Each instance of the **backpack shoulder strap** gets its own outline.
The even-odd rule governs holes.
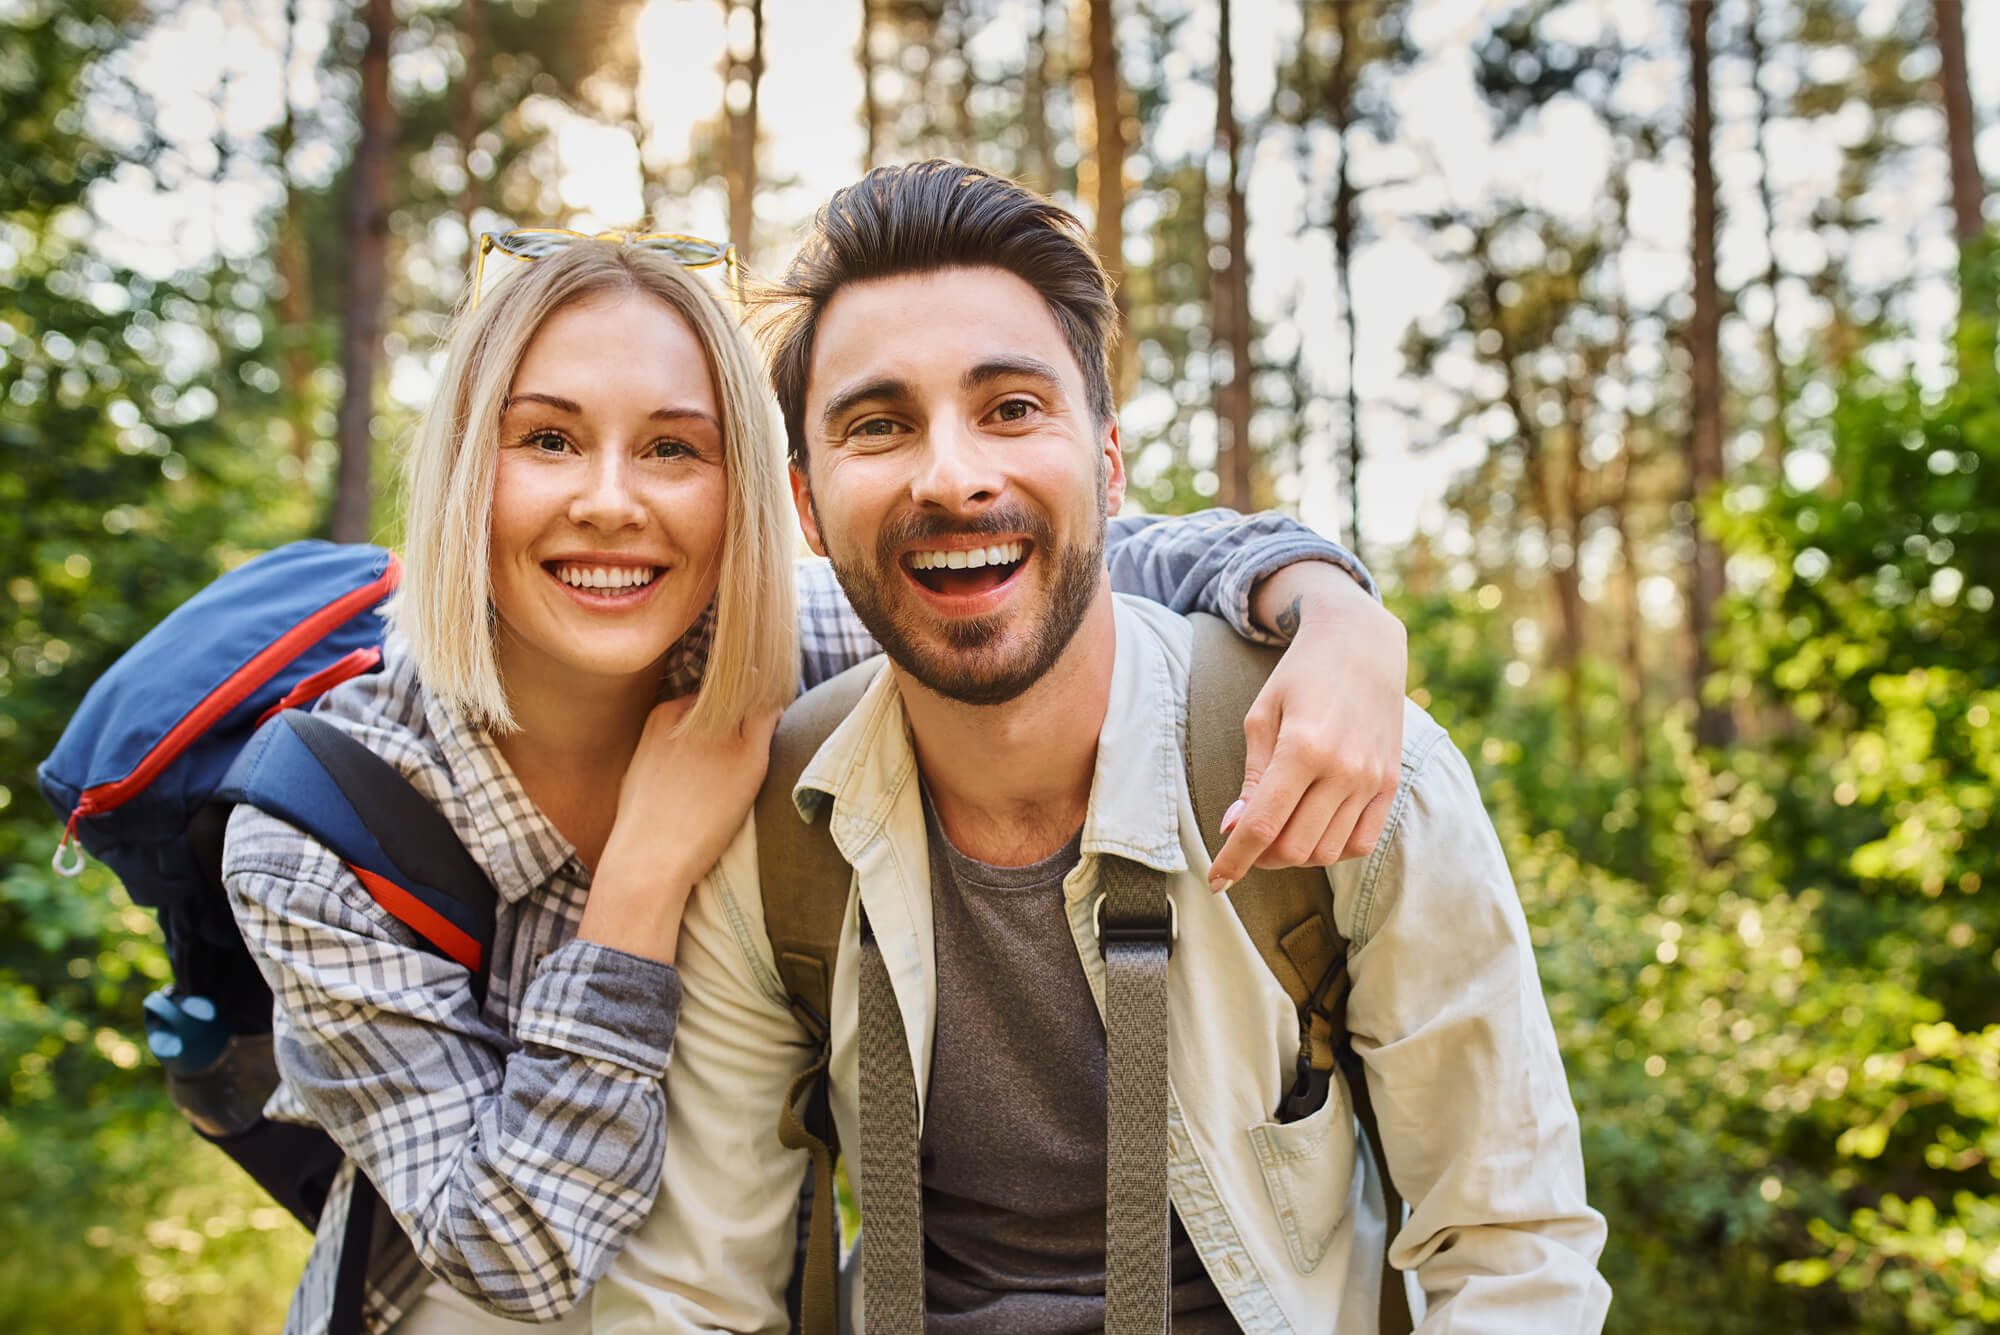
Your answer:
[[[1392,1182],[1362,1067],[1345,1030],[1347,945],[1336,925],[1331,888],[1323,871],[1309,867],[1271,871],[1252,868],[1229,892],[1231,903],[1265,963],[1299,1011],[1301,1043],[1297,1081],[1278,1111],[1280,1121],[1298,1120],[1323,1106],[1336,1062],[1344,1072],[1357,1117],[1368,1140],[1383,1187],[1390,1240],[1399,1226],[1403,1203]],[[1196,613],[1187,702],[1188,726],[1187,764],[1191,800],[1206,849],[1213,858],[1225,841],[1218,823],[1239,792],[1248,753],[1242,723],[1283,651],[1247,643],[1217,617]],[[1401,1275],[1384,1257],[1380,1311],[1380,1335],[1405,1335],[1414,1327]]]
[[[218,802],[252,805],[296,826],[341,857],[380,906],[415,933],[426,950],[461,963],[472,973],[474,996],[484,1001],[497,894],[444,815],[395,768],[354,738],[324,720],[298,710],[286,710],[262,727],[239,755],[217,792]]]
[[[826,804],[809,820],[801,817],[792,793],[805,768],[834,729],[848,716],[884,665],[878,657],[849,669],[804,694],[786,710],[775,732],[767,775],[755,803],[759,874],[766,926],[782,981],[801,1020],[824,1042],[830,1007],[832,974],[851,871],[831,835],[830,804]]]
[[[754,805],[761,898],[773,954],[794,1015],[819,1046],[816,1058],[788,1090],[779,1122],[779,1141],[788,1148],[809,1150],[813,1165],[805,1263],[799,1290],[798,1328],[806,1335],[832,1335],[838,1324],[836,1215],[833,1173],[837,1145],[828,1104],[825,1076],[830,1055],[830,995],[851,870],[832,838],[830,804],[822,803],[811,819],[803,819],[791,796],[800,776],[832,731],[848,716],[884,665],[878,656],[816,686],[788,707],[775,732],[767,775]]]

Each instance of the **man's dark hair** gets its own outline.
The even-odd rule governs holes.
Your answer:
[[[764,286],[752,297],[786,431],[791,461],[803,470],[807,459],[805,403],[818,320],[840,288],[853,283],[957,267],[994,267],[1019,277],[1042,295],[1082,370],[1090,410],[1100,426],[1114,420],[1109,366],[1119,328],[1111,283],[1079,220],[1055,203],[1014,182],[953,161],[935,160],[877,169],[834,195],[817,213],[803,245],[781,280]]]

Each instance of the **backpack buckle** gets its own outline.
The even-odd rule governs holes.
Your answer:
[[[1093,932],[1102,953],[1117,944],[1164,945],[1170,955],[1178,940],[1178,917],[1176,904],[1171,898],[1165,899],[1166,915],[1164,921],[1157,918],[1138,917],[1114,920],[1107,929],[1104,919],[1106,896],[1100,895],[1093,909]]]

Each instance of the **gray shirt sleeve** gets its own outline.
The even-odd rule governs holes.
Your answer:
[[[514,1033],[502,1032],[480,1012],[464,968],[418,949],[413,934],[379,906],[336,856],[289,825],[252,808],[238,808],[229,824],[223,877],[247,946],[274,992],[277,1060],[288,1090],[367,1175],[428,1269],[483,1305],[517,1319],[550,1321],[575,1306],[654,1202],[664,1150],[664,1097],[661,1086],[679,1010],[680,980],[672,966],[572,938],[541,959],[515,1009]]]

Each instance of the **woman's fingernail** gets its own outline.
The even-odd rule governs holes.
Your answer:
[[[1209,883],[1209,887],[1212,893],[1219,894],[1227,892],[1237,882],[1229,878],[1212,878]]]
[[[1245,807],[1245,802],[1240,797],[1227,809],[1220,823],[1220,831],[1225,834],[1229,833],[1239,819]]]

